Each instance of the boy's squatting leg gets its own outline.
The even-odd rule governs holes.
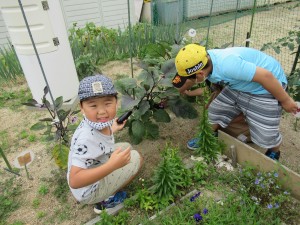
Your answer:
[[[143,164],[144,160],[139,151],[138,153],[140,157],[140,163],[139,168],[136,174],[135,174],[128,179],[115,193],[112,194],[115,194],[121,190],[125,187],[136,177],[140,170]]]

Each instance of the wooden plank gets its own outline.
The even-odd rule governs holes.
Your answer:
[[[237,158],[237,163],[243,165],[246,161],[257,168],[258,170],[268,172],[266,171],[271,171],[278,170],[279,178],[282,182],[284,188],[291,191],[292,196],[299,200],[300,200],[300,175],[291,170],[285,166],[271,159],[260,152],[254,148],[223,132],[219,130],[219,139],[224,141],[227,146],[225,152],[228,157],[231,157],[230,150],[230,146],[233,145],[235,146]]]

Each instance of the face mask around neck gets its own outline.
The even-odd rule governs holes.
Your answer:
[[[89,125],[95,129],[100,130],[101,130],[107,127],[111,127],[113,123],[113,120],[112,120],[105,122],[93,122],[89,120],[85,117],[84,118],[84,119]]]

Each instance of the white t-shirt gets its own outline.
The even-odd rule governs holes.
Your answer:
[[[72,140],[68,160],[68,169],[67,178],[69,184],[69,177],[71,166],[76,166],[85,169],[97,167],[107,162],[111,154],[114,150],[114,135],[103,135],[100,131],[96,130],[89,125],[84,119],[77,128],[72,138]],[[71,191],[76,199],[80,202],[84,199],[86,199],[98,188],[99,182],[95,182],[95,183],[82,188],[74,189],[70,187]]]

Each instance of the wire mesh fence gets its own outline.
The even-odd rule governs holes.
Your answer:
[[[229,46],[247,46],[258,49],[261,49],[264,44],[274,42],[279,39],[288,36],[289,31],[294,30],[299,31],[300,25],[300,4],[299,0],[294,1],[278,0],[152,0],[152,23],[159,25],[164,25],[175,24],[179,27],[178,30],[183,30],[186,38],[193,42],[206,41],[206,47],[209,48],[221,47],[222,45],[229,44]],[[295,56],[289,48],[282,48],[279,55],[271,48],[264,51],[280,61],[286,73],[289,74],[293,65]],[[195,37],[190,37],[187,32],[191,29],[195,29],[196,33]]]

